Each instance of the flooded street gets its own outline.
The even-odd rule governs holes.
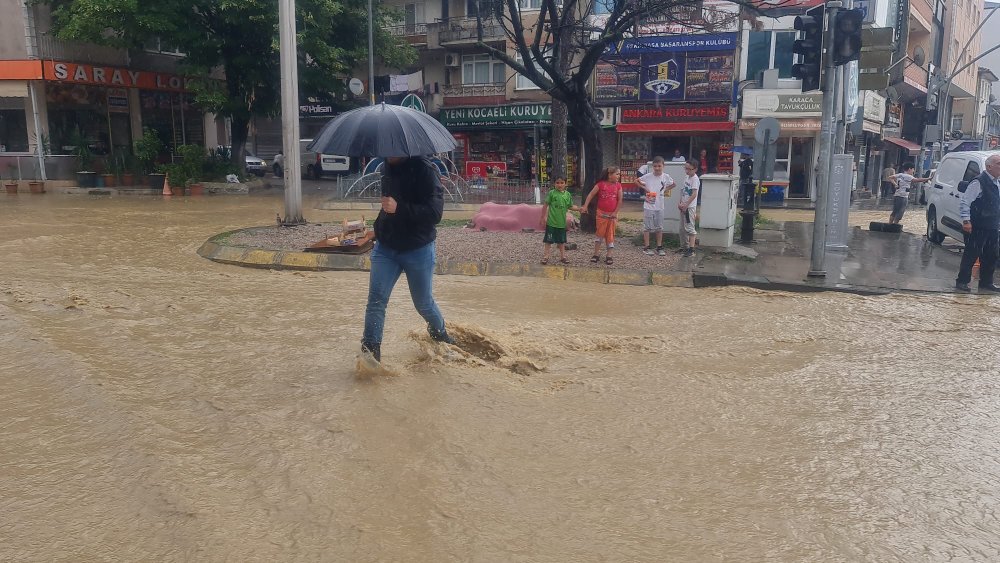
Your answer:
[[[547,562],[688,561],[995,561],[1000,559],[1000,404],[1000,297],[768,293],[744,288],[693,289],[594,285],[526,278],[436,277],[438,303],[457,332],[479,341],[482,359],[431,346],[403,285],[398,286],[389,309],[383,355],[397,376],[359,379],[354,372],[367,288],[367,274],[276,272],[215,264],[194,253],[207,238],[224,230],[271,223],[284,206],[280,197],[112,198],[52,195],[5,197],[0,207],[0,561],[267,561]],[[311,222],[339,217],[305,207]]]

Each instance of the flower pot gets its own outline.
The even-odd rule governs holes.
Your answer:
[[[155,173],[147,175],[147,179],[149,187],[156,190],[162,190],[164,186],[165,176],[166,175],[162,174]]]
[[[34,194],[38,194],[45,193],[44,183],[39,181],[29,181],[30,192]]]
[[[204,188],[203,184],[199,183],[192,183],[188,188],[188,195],[193,196],[200,196],[204,195]]]
[[[134,174],[130,173],[123,173],[122,178],[122,185],[130,187],[134,185],[134,181],[135,179]]]
[[[115,174],[102,174],[103,186],[106,187],[115,187],[117,184],[117,180]]]
[[[78,186],[82,188],[92,188],[97,186],[97,174],[94,172],[82,171],[76,173]]]
[[[185,187],[175,186],[171,186],[171,190],[174,196],[182,196],[186,195],[186,189]]]
[[[17,194],[18,188],[18,182],[6,182],[5,185],[6,193],[10,195]]]

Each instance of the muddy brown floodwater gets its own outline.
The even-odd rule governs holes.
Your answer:
[[[354,372],[366,290],[363,273],[302,273],[244,269],[212,263],[194,254],[202,241],[223,230],[267,223],[283,208],[280,197],[175,199],[7,196],[0,209],[0,561],[405,561],[409,562],[786,561],[995,561],[1000,559],[1000,415],[999,298],[766,293],[740,288],[692,289],[587,285],[536,279],[436,277],[440,306],[473,355],[430,345],[402,287],[390,305],[384,355],[397,376],[359,379]],[[307,218],[326,221],[334,216],[308,209]]]

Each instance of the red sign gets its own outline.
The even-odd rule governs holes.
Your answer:
[[[504,176],[507,170],[507,166],[505,162],[467,161],[465,173],[466,177],[497,177]]]
[[[111,67],[91,65],[57,61],[43,61],[44,79],[66,83],[96,85],[124,88],[137,88],[151,90],[176,91],[180,92],[187,91],[188,79],[177,75]]]
[[[731,107],[727,104],[678,104],[660,106],[650,105],[622,106],[620,122],[616,129],[620,132],[661,131],[724,131],[734,129],[734,124],[730,119]]]

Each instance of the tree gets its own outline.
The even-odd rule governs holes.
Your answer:
[[[142,49],[144,42],[157,37],[184,53],[181,64],[184,73],[197,78],[191,82],[198,105],[232,120],[232,157],[234,165],[242,168],[250,121],[255,116],[273,116],[280,112],[280,73],[278,37],[278,0],[37,0],[52,5],[54,26],[60,38],[86,41],[127,49]],[[344,80],[359,61],[367,60],[367,2],[363,0],[296,0],[300,89],[319,94],[331,92],[337,97],[344,92]],[[413,48],[388,34],[385,27],[399,17],[392,10],[380,9],[375,14],[376,52],[388,66],[403,67],[417,59]]]
[[[491,0],[491,8],[478,10],[480,32],[478,45],[544,90],[555,100],[565,105],[566,114],[582,141],[586,158],[581,164],[584,175],[584,195],[595,182],[601,171],[603,151],[600,120],[588,84],[599,61],[608,48],[632,34],[638,23],[655,16],[659,21],[682,23],[687,26],[712,31],[713,21],[692,16],[701,12],[705,0],[540,0],[540,9],[522,12],[519,0]],[[513,56],[482,41],[483,18],[494,18],[504,31],[508,43],[516,52]],[[752,14],[766,14],[799,3],[795,0],[733,0],[729,3],[747,9]]]

